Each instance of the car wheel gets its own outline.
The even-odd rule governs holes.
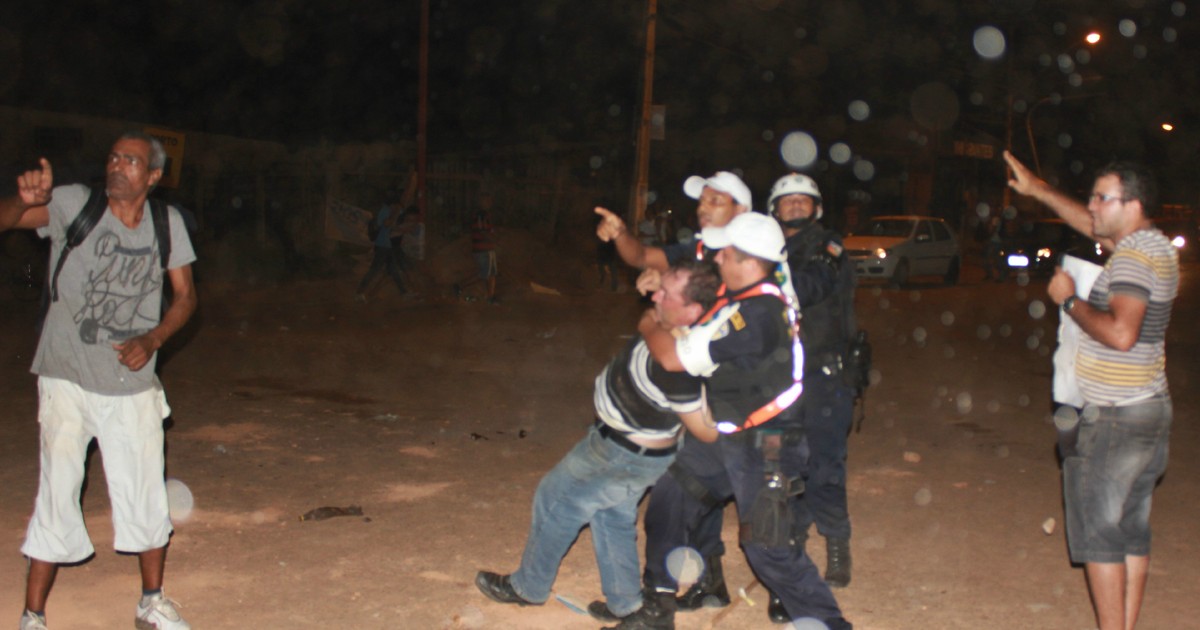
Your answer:
[[[891,279],[891,284],[896,287],[901,287],[908,283],[910,272],[909,263],[907,259],[901,259],[898,263]]]
[[[944,283],[949,286],[954,285],[958,282],[960,273],[960,262],[958,258],[953,258],[944,277]]]

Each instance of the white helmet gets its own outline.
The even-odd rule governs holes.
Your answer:
[[[772,187],[768,202],[768,210],[770,214],[774,215],[776,211],[776,202],[779,198],[795,194],[803,194],[812,197],[816,203],[815,220],[819,220],[823,213],[821,194],[815,181],[807,175],[796,173],[791,173],[778,179]]]

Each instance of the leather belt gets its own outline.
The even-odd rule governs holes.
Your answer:
[[[655,449],[646,447],[636,443],[631,440],[623,434],[601,421],[597,419],[596,426],[600,435],[627,450],[636,454],[651,457],[659,457],[674,454],[678,449],[678,442],[666,448]]]

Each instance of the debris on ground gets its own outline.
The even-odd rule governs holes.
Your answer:
[[[347,507],[336,507],[328,506],[316,508],[299,517],[299,521],[310,521],[323,520],[334,517],[345,516],[363,516],[363,512],[361,506],[356,506],[352,505]]]

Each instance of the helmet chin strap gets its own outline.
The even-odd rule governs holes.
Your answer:
[[[798,230],[806,227],[812,223],[814,219],[811,215],[809,218],[796,219],[785,221],[780,221],[780,224],[787,229],[794,229]]]

